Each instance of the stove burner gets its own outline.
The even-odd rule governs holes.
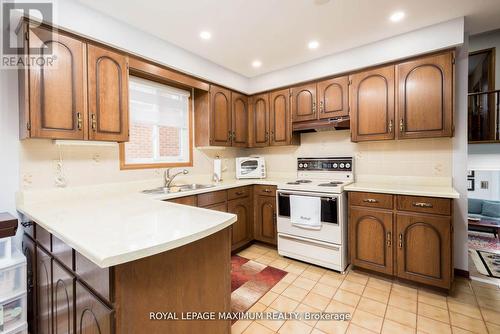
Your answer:
[[[302,180],[290,181],[292,182],[287,182],[287,184],[294,185],[298,185],[307,183],[311,183],[312,182],[311,180],[307,180],[301,179]]]
[[[333,182],[325,183],[318,184],[318,186],[327,187],[337,187],[337,186],[342,184],[344,182],[335,181],[331,181]]]

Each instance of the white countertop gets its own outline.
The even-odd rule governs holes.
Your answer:
[[[233,180],[220,183],[214,187],[199,190],[157,195],[142,194],[139,190],[153,188],[159,184],[149,182],[120,184],[20,192],[17,197],[17,210],[102,268],[110,267],[167,251],[206,237],[231,225],[236,221],[236,215],[232,214],[166,202],[162,200],[254,184],[277,184],[277,180],[248,180],[244,181]]]
[[[369,192],[405,195],[448,198],[459,198],[459,194],[452,186],[444,185],[418,185],[402,183],[387,183],[365,182],[356,182],[344,187],[345,191]]]

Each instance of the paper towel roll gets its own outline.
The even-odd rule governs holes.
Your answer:
[[[213,164],[214,162],[213,168],[214,168],[213,172],[215,182],[216,181],[222,181],[222,161],[219,157],[215,157]]]

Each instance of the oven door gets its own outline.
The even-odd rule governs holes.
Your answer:
[[[278,190],[277,195],[277,204],[278,212],[277,223],[278,233],[279,233],[333,243],[342,244],[342,236],[341,225],[339,220],[340,214],[339,215],[341,195],[321,193],[316,193],[296,191]],[[321,225],[320,229],[313,229],[302,226],[292,224],[290,217],[290,195],[294,195],[320,197],[321,201]]]

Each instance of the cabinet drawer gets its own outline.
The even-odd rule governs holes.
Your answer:
[[[397,195],[397,209],[403,211],[407,211],[427,213],[436,214],[447,215],[451,215],[451,199],[439,198],[413,196]]]
[[[75,271],[88,286],[91,287],[94,292],[110,302],[114,301],[113,299],[110,282],[111,272],[111,268],[101,268],[99,267],[77,251],[75,251]]]
[[[47,250],[47,251],[51,252],[52,250],[51,234],[46,230],[37,224],[36,227],[36,233],[35,231],[36,239],[37,243]]]
[[[276,186],[270,186],[260,185],[256,185],[254,189],[255,189],[255,194],[259,195],[272,196],[276,196]]]
[[[216,211],[227,212],[227,203],[223,202],[225,203],[214,204],[214,205],[203,207],[206,209],[214,210]]]
[[[250,193],[250,187],[238,187],[240,188],[236,188],[228,189],[227,192],[228,196],[228,200],[230,200],[240,198],[248,197]]]
[[[222,191],[217,191],[198,195],[198,206],[200,207],[204,207],[219,203],[225,202],[227,199],[227,194],[226,190],[220,190]]]
[[[191,206],[197,206],[197,197],[195,196],[188,196],[184,197],[176,198],[168,200],[168,202],[172,202],[174,203],[186,205]]]
[[[393,209],[393,195],[387,194],[374,193],[362,192],[349,192],[349,197],[350,205],[381,208],[386,209]]]
[[[73,249],[66,244],[55,236],[52,236],[52,255],[56,258],[62,263],[69,269],[72,270],[74,269],[73,260]]]

